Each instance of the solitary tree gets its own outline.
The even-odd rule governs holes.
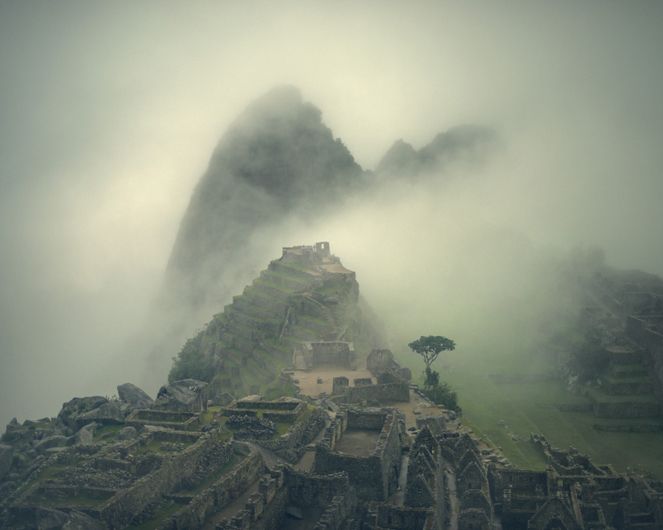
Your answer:
[[[455,343],[453,340],[440,336],[421,336],[419,339],[408,344],[409,348],[418,354],[422,356],[426,365],[426,372],[430,372],[430,366],[437,358],[440,352],[445,351],[453,351],[455,348]]]
[[[426,365],[425,372],[425,380],[424,385],[427,390],[425,394],[437,404],[443,404],[448,408],[452,409],[456,407],[457,403],[457,395],[450,386],[445,383],[440,385],[438,372],[431,369],[431,365],[442,351],[453,351],[455,348],[455,341],[441,336],[423,336],[419,339],[408,344],[409,348],[416,353],[422,356]]]

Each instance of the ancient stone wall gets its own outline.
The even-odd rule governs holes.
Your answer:
[[[336,472],[347,471],[351,483],[355,486],[359,498],[367,500],[386,500],[389,494],[395,490],[400,466],[400,447],[399,428],[395,412],[385,413],[368,413],[351,409],[347,414],[347,427],[369,430],[374,430],[381,424],[381,432],[372,455],[368,457],[361,457],[333,451],[330,440],[335,438],[338,427],[327,430],[325,438],[316,445],[316,449],[314,469],[316,474],[330,474]]]
[[[223,518],[216,526],[217,529],[238,530],[247,530],[252,527],[257,528],[265,528],[269,530],[276,530],[283,521],[285,514],[285,507],[288,501],[287,491],[284,485],[285,474],[283,465],[276,465],[272,471],[262,477],[259,487],[259,491],[251,495],[242,509],[238,510],[230,519]],[[270,521],[264,521],[265,517],[271,517]],[[262,525],[258,522],[263,518]]]
[[[202,527],[205,520],[222,510],[239,496],[264,473],[265,466],[262,454],[258,451],[254,451],[232,471],[224,475],[212,485],[194,497],[188,505],[184,507],[160,525],[159,530],[196,530]]]
[[[620,403],[600,402],[595,402],[593,405],[594,414],[600,418],[638,418],[655,417],[660,415],[660,404],[653,402],[624,402]]]
[[[146,425],[152,425],[175,430],[188,431],[194,425],[198,423],[199,413],[150,410],[140,409],[136,409],[125,419],[125,425],[134,427],[138,432]]]
[[[321,342],[305,342],[301,347],[301,354],[308,369],[312,368],[318,363],[333,364],[343,366],[349,369],[356,369],[356,357],[353,343],[340,341],[323,341]]]
[[[348,387],[346,391],[347,403],[358,403],[362,401],[367,401],[372,400],[380,402],[410,402],[409,384],[406,382],[401,383],[396,383],[382,384],[367,386],[362,386]]]
[[[319,506],[328,506],[336,496],[342,495],[350,489],[349,477],[347,472],[341,472],[321,475],[316,473],[287,468],[285,480],[289,494],[290,501],[293,505],[302,507]]]
[[[324,413],[321,408],[317,407],[311,411],[310,416],[304,420],[293,424],[284,435],[275,440],[254,440],[255,443],[272,451],[285,460],[294,463],[300,458],[304,451],[304,447],[312,441],[324,427]]]
[[[355,493],[354,488],[350,487],[343,495],[339,495],[333,498],[332,501],[323,514],[314,528],[314,530],[338,530],[349,516],[353,515],[357,505],[357,497]]]
[[[387,412],[366,412],[358,409],[350,408],[347,412],[347,428],[367,430],[382,430],[385,424],[388,414]]]
[[[432,528],[434,516],[433,510],[418,508],[407,508],[384,504],[379,504],[373,518],[376,528],[400,530],[420,530]],[[369,507],[369,522],[371,513]]]
[[[165,494],[169,493],[184,480],[193,476],[198,470],[199,466],[204,460],[207,453],[214,451],[222,457],[216,460],[220,463],[227,462],[233,454],[231,444],[219,441],[215,430],[199,438],[197,442],[180,453],[164,457],[161,466],[147,475],[141,478],[131,487],[119,492],[98,508],[100,518],[112,528],[125,528],[135,516],[145,509],[149,504],[155,503]],[[208,472],[212,474],[218,470],[209,468]]]

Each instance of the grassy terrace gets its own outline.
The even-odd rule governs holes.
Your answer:
[[[635,402],[640,403],[658,403],[653,394],[637,394],[615,395],[611,395],[603,387],[592,387],[588,389],[588,394],[595,401],[603,403],[631,403]]]
[[[311,272],[309,268],[306,266],[302,264],[298,263],[288,263],[278,260],[274,260],[270,263],[274,263],[279,266],[283,266],[291,268],[297,270],[307,272]]]
[[[611,366],[610,371],[615,377],[637,377],[644,376],[648,377],[646,368],[643,364],[639,363],[635,364],[620,364],[616,363]]]
[[[223,475],[227,473],[238,461],[238,457],[234,454],[227,463],[195,489],[191,490],[182,490],[182,493],[191,494],[195,495],[199,493],[205,489],[210,486]]]
[[[282,278],[290,280],[301,284],[301,288],[307,287],[312,283],[298,276],[293,275],[284,273],[285,272],[271,270],[267,270],[262,272],[268,277]]]
[[[268,281],[264,278],[259,277],[254,280],[254,284],[259,284],[275,289],[282,292],[287,295],[292,295],[295,291],[294,289],[286,287],[280,284]]]
[[[586,404],[590,401],[582,396],[566,392],[564,381],[509,384],[495,384],[485,376],[489,373],[520,374],[548,373],[555,370],[556,366],[525,344],[521,348],[501,347],[499,340],[487,345],[459,345],[457,351],[444,355],[450,367],[446,371],[438,360],[435,367],[440,373],[440,380],[449,382],[458,393],[464,416],[463,422],[475,430],[479,436],[486,435],[518,469],[544,470],[547,463],[529,440],[531,432],[542,434],[556,447],[563,449],[573,446],[580,452],[591,456],[596,464],[612,464],[618,472],[626,472],[629,467],[641,471],[650,470],[658,480],[663,479],[663,432],[645,433],[621,433],[595,430],[592,426],[596,424],[616,425],[657,423],[659,419],[597,419],[592,412],[564,412],[557,409],[554,404]],[[413,382],[421,384],[423,365],[420,358],[403,346],[397,353],[400,360],[412,370]],[[623,396],[611,396],[599,393],[602,399],[623,400]],[[651,400],[650,394],[634,398]],[[523,441],[514,441],[509,433]],[[501,420],[505,422],[505,426],[497,424]]]
[[[632,384],[650,384],[651,380],[648,376],[644,375],[626,376],[617,376],[606,374],[608,375],[602,375],[600,379],[610,383],[617,384],[623,383]]]
[[[173,515],[183,507],[185,506],[185,504],[174,502],[170,505],[158,511],[156,518],[148,522],[141,525],[131,525],[127,527],[127,530],[155,530],[160,526],[162,522]]]
[[[244,291],[246,295],[250,298],[254,300],[262,298],[280,303],[284,303],[284,300],[282,299],[260,290],[252,286],[247,286]]]

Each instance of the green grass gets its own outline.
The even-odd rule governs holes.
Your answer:
[[[96,498],[79,495],[72,497],[60,499],[45,498],[42,493],[37,493],[29,499],[31,502],[51,506],[97,506],[109,499],[103,498]]]
[[[161,450],[161,444],[165,442],[162,441],[153,441],[141,447],[136,451],[136,454],[141,455],[148,453],[153,453],[162,455],[173,454],[170,452]],[[183,443],[185,448],[193,445],[194,441],[188,441]]]
[[[270,276],[287,279],[301,284],[301,287],[307,287],[311,282],[298,276],[293,275],[284,273],[280,271],[268,270],[264,271],[266,276]]]
[[[223,475],[227,473],[235,464],[237,461],[237,455],[232,455],[229,461],[223,466],[215,473],[207,479],[200,485],[196,488],[192,490],[182,490],[183,493],[190,494],[196,494],[200,492],[211,485]]]
[[[112,441],[115,439],[115,435],[121,430],[127,426],[123,424],[118,425],[107,425],[100,428],[95,431],[93,438],[95,443],[100,441],[102,435],[107,435],[112,433],[112,436],[106,436],[102,441]]]
[[[451,370],[445,370],[439,361],[432,367],[440,372],[440,379],[449,383],[458,394],[465,418],[473,424],[476,432],[488,436],[517,469],[545,470],[546,462],[529,441],[531,432],[545,435],[552,445],[562,449],[573,446],[581,453],[590,455],[596,464],[612,464],[618,472],[626,472],[628,468],[650,470],[657,479],[663,479],[663,432],[649,433],[623,433],[594,430],[593,424],[619,424],[621,420],[596,418],[592,412],[561,412],[554,405],[558,403],[588,403],[587,398],[566,392],[564,382],[556,381],[539,383],[495,384],[485,376],[489,373],[518,374],[549,373],[555,369],[555,365],[526,346],[507,347],[496,340],[490,348],[459,345],[458,350],[445,355]],[[401,361],[412,370],[414,383],[421,383],[422,359],[404,347],[395,351]],[[623,396],[611,396],[596,387],[590,388],[604,400],[623,400]],[[516,443],[509,435],[509,431],[523,441]],[[646,401],[653,398],[645,395],[634,399]],[[637,424],[655,420],[637,419]],[[506,426],[498,425],[499,420],[505,421]]]
[[[183,507],[186,505],[175,501],[170,507],[164,508],[158,512],[156,518],[141,525],[131,525],[127,527],[127,530],[156,530],[164,520],[173,515]]]
[[[272,263],[276,263],[282,266],[284,266],[301,271],[309,272],[310,268],[300,263],[293,263],[285,262],[278,260],[273,260]]]
[[[294,289],[269,281],[265,278],[259,277],[254,280],[254,283],[264,285],[282,292],[288,295],[292,295],[295,291]]]
[[[624,403],[628,402],[647,403],[657,403],[657,401],[653,395],[654,394],[638,394],[616,395],[611,395],[602,387],[591,387],[586,390],[590,396],[598,402],[605,403]]]

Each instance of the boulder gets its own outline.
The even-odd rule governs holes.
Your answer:
[[[141,389],[138,387],[130,383],[125,383],[117,387],[118,395],[121,402],[128,405],[126,410],[131,411],[137,409],[149,409],[155,401]]]
[[[9,432],[14,430],[18,428],[20,428],[20,424],[18,422],[16,417],[15,417],[7,424],[6,428],[6,432]]]
[[[199,412],[207,410],[208,392],[208,383],[191,379],[186,379],[162,386],[152,407],[156,410],[191,412]]]
[[[103,425],[124,423],[124,415],[121,410],[121,403],[115,399],[104,404],[97,408],[83,414],[77,419],[80,428],[81,427],[93,422],[97,422]]]
[[[262,396],[258,394],[252,394],[254,395],[249,395],[245,397],[238,400],[238,402],[258,402],[262,401]]]
[[[440,436],[446,429],[446,424],[445,419],[447,418],[443,415],[422,415],[416,418],[416,425],[418,429],[422,429],[425,425],[429,428],[432,434],[436,436]]]
[[[11,467],[13,459],[13,447],[9,445],[4,444],[0,444],[0,480],[5,477]]]
[[[61,410],[58,415],[58,419],[65,425],[70,428],[75,432],[79,430],[83,425],[94,422],[94,418],[87,421],[82,420],[83,415],[99,408],[109,402],[107,398],[100,396],[90,396],[92,397],[74,398],[68,402],[64,403]]]
[[[58,530],[62,528],[69,516],[69,514],[58,510],[40,507],[36,508],[36,514],[37,530]]]
[[[373,375],[377,375],[391,368],[394,360],[393,353],[387,349],[373,349],[369,354],[367,358],[367,370],[371,372]]]
[[[119,431],[116,437],[116,441],[124,441],[134,439],[138,436],[136,429],[134,427],[128,426]]]
[[[226,392],[225,393],[221,393],[216,396],[213,401],[215,405],[225,406],[230,404],[231,403],[235,400],[234,396]]]
[[[295,506],[290,505],[285,508],[285,513],[296,519],[301,520],[303,520],[303,515],[301,509]]]
[[[102,427],[102,425],[98,423],[91,423],[84,426],[76,433],[75,440],[75,445],[90,445],[94,443],[93,439],[95,431],[100,427]]]
[[[72,510],[64,525],[62,526],[62,530],[103,530],[103,527],[91,517],[79,511]]]
[[[64,436],[53,436],[37,442],[33,447],[34,451],[38,454],[43,454],[47,451],[45,450],[56,447],[65,447],[70,445],[70,439],[74,439]]]

